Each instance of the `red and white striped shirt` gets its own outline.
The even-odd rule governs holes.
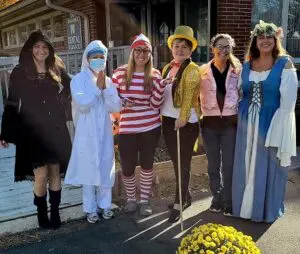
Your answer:
[[[128,90],[126,90],[126,64],[116,69],[112,77],[112,80],[117,89],[119,93],[119,96],[123,99],[125,98],[133,102],[133,105],[129,107],[122,107],[120,118],[120,125],[119,134],[131,134],[143,132],[148,131],[157,127],[161,126],[160,116],[160,112],[159,110],[163,103],[164,86],[161,82],[161,75],[159,71],[155,69],[154,70],[152,75],[153,79],[153,86],[151,92],[144,92],[144,72],[134,72],[133,74],[131,83]]]

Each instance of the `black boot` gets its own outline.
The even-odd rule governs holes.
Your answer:
[[[37,215],[38,219],[39,227],[45,229],[50,227],[50,224],[48,216],[47,207],[47,201],[46,199],[47,195],[40,197],[36,196],[36,194],[34,194],[34,205],[38,206],[37,207]]]
[[[53,191],[49,189],[49,194],[50,198],[49,199],[49,203],[51,204],[50,215],[50,219],[51,227],[55,229],[59,228],[61,225],[61,221],[59,213],[59,205],[61,201],[61,190],[55,191]]]
[[[186,198],[186,202],[184,203],[183,204],[183,210],[184,210],[190,206],[191,206],[192,198],[189,190],[188,190]],[[168,204],[168,207],[171,211],[173,208],[175,203],[170,203],[172,204]]]

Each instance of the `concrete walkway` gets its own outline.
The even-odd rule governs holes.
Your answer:
[[[15,147],[12,144],[8,149],[0,148],[0,233],[13,233],[31,229],[37,227],[35,215],[36,213],[36,208],[33,204],[33,196],[32,192],[33,188],[31,181],[14,182],[13,173],[14,175]],[[81,188],[72,186],[65,186],[63,183],[62,201],[61,206],[63,219],[66,220],[76,219],[83,216],[82,209],[78,207],[82,202]],[[300,150],[298,147],[298,156],[294,158],[292,168],[300,168]],[[68,209],[68,208],[77,207],[74,209]]]
[[[181,234],[179,223],[173,224],[169,224],[167,221],[169,211],[166,207],[170,200],[153,200],[154,214],[147,218],[142,218],[137,215],[121,215],[110,221],[102,220],[98,223],[93,225],[88,223],[84,220],[70,222],[57,231],[44,231],[40,230],[27,233],[27,238],[31,238],[31,243],[22,244],[22,246],[14,247],[0,251],[2,254],[19,254],[50,253],[57,254],[62,253],[66,254],[99,253],[121,254],[124,253],[137,254],[144,253],[165,254],[174,253],[180,242],[181,237],[189,232],[193,227],[207,223],[220,223],[226,225],[231,225],[235,227],[246,234],[251,235],[261,250],[263,254],[300,254],[300,222],[299,218],[300,204],[300,171],[290,171],[286,197],[286,214],[281,218],[272,224],[258,223],[253,223],[247,220],[225,217],[221,214],[212,213],[207,210],[210,204],[211,198],[208,193],[199,194],[193,197],[193,205],[184,212],[184,227],[185,231]],[[43,236],[39,236],[39,232],[44,232]]]
[[[3,226],[1,223],[19,218],[26,217],[36,213],[36,208],[33,204],[33,185],[31,181],[14,182],[14,174],[15,152],[15,145],[10,145],[8,149],[0,148],[0,233],[4,232],[3,231]],[[81,204],[81,188],[76,187],[72,186],[63,186],[62,197],[62,202],[61,206],[62,208],[76,205]]]

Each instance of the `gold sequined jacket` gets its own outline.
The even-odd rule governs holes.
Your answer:
[[[190,117],[192,107],[195,108],[196,113],[199,119],[200,115],[199,93],[200,85],[200,79],[199,66],[193,62],[192,62],[184,69],[181,80],[176,88],[173,100],[175,108],[180,108],[180,114],[179,118],[182,120],[188,121]],[[168,64],[163,68],[162,75],[163,77],[170,64]]]

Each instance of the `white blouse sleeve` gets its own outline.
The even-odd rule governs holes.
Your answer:
[[[295,115],[294,111],[297,97],[297,92],[298,82],[295,68],[290,69],[284,69],[281,77],[280,92],[280,106],[275,113],[268,131],[265,146],[268,147],[278,147],[277,157],[280,161],[280,165],[283,167],[291,166],[291,156],[296,156],[296,134]]]
[[[121,100],[119,96],[116,88],[113,84],[111,78],[107,77],[106,78],[106,86],[107,88],[103,90],[104,101],[105,103],[106,108],[109,113],[119,112],[121,109]]]

